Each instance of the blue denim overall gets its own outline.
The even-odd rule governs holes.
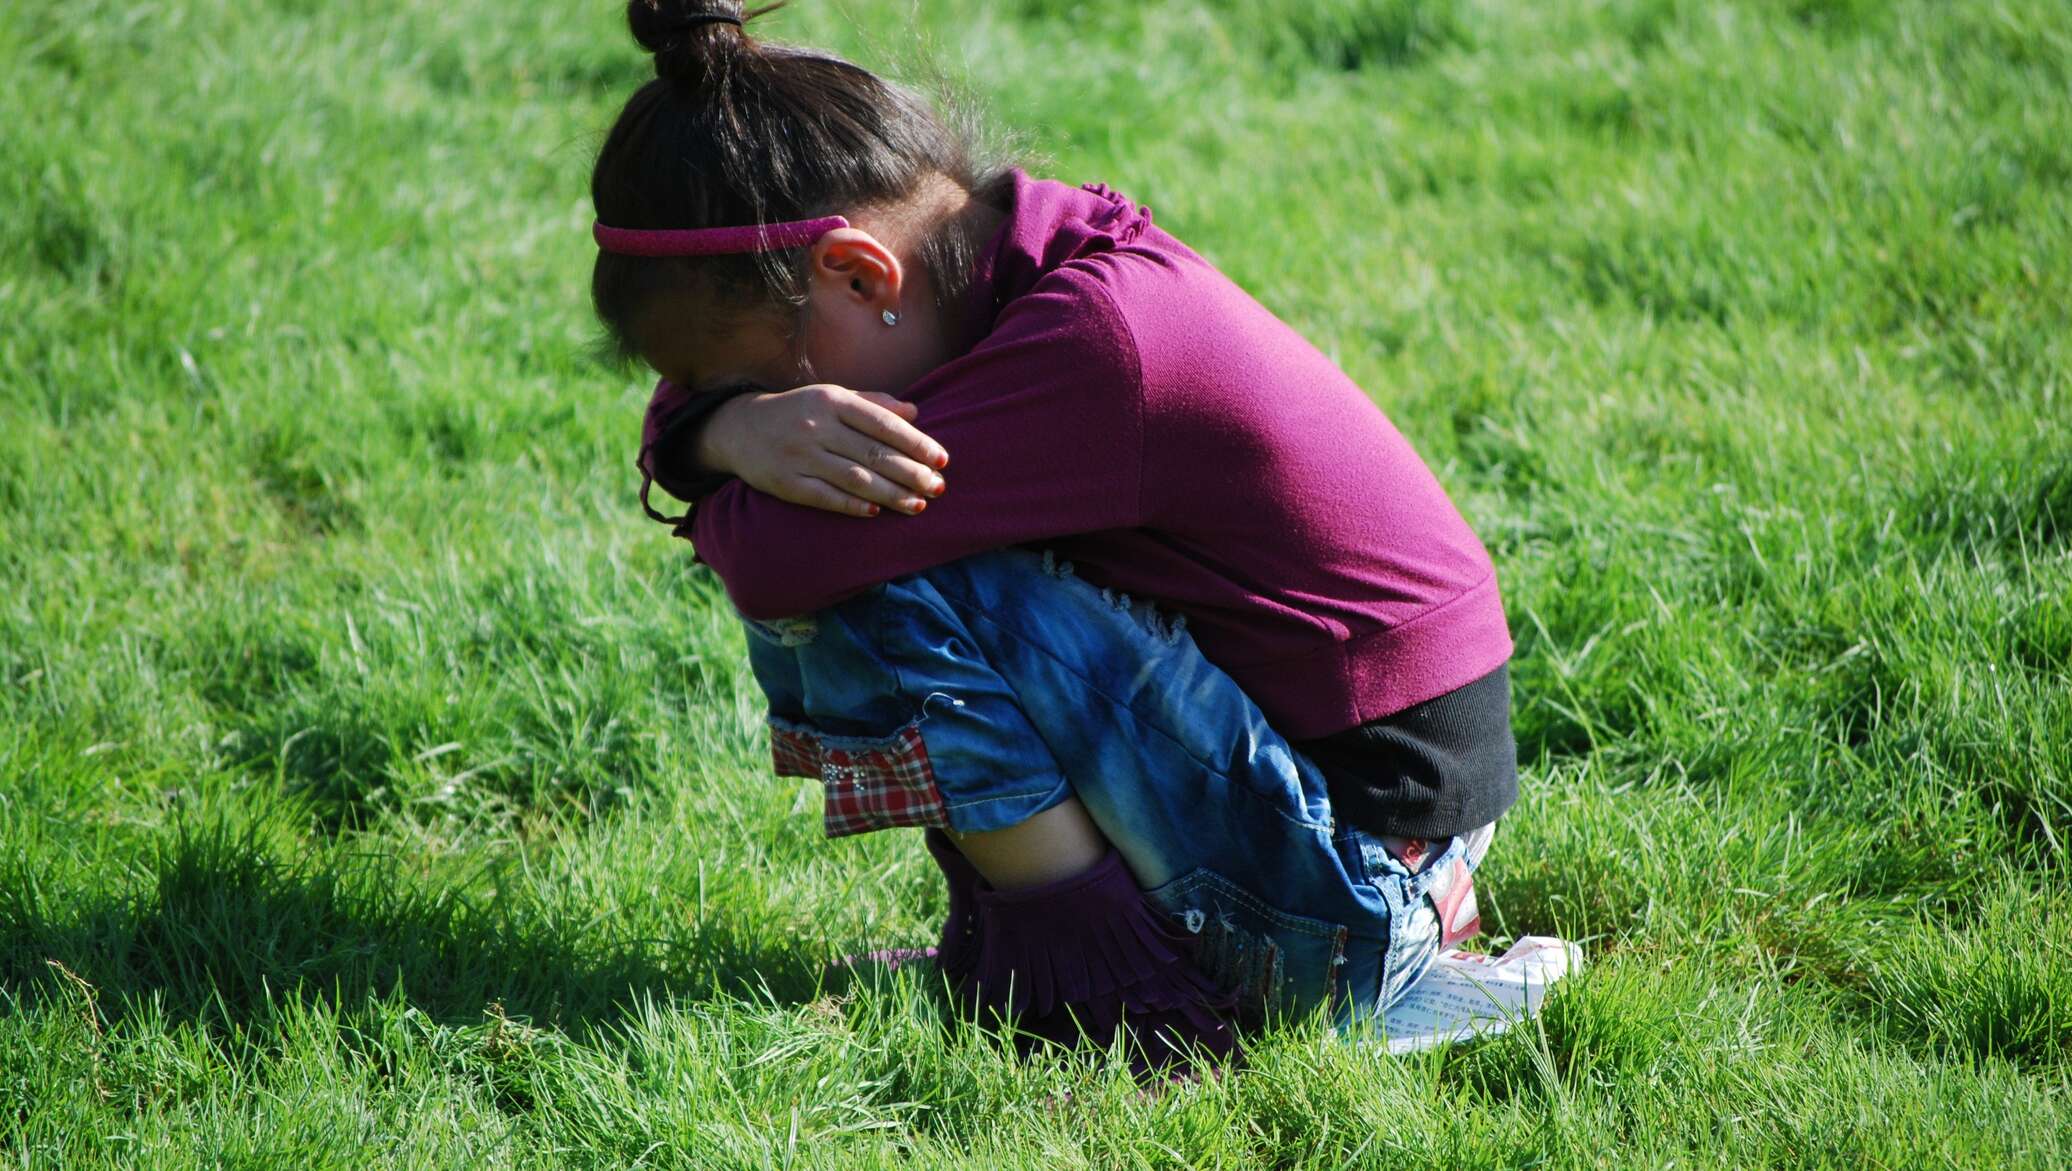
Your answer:
[[[1006,549],[889,582],[816,614],[774,622],[747,622],[750,663],[769,700],[773,753],[779,774],[818,777],[825,787],[829,836],[904,825],[933,825],[970,833],[1012,826],[1074,794],[1120,853],[1149,899],[1198,937],[1207,974],[1238,994],[1242,1019],[1322,1010],[1341,1028],[1377,1017],[1426,971],[1439,950],[1440,925],[1431,887],[1459,861],[1471,872],[1488,842],[1486,830],[1434,843],[1414,873],[1375,836],[1335,822],[1322,774],[1278,734],[1234,681],[1204,658],[1181,624],[1138,600],[1096,588],[1042,554]]]

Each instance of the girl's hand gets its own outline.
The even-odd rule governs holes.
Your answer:
[[[700,466],[736,477],[762,492],[793,503],[861,517],[875,516],[885,506],[907,515],[917,515],[946,488],[939,471],[948,464],[948,453],[911,424],[918,412],[913,405],[883,394],[855,392],[832,384],[810,384],[784,392],[740,394],[718,409],[704,425],[697,439],[695,458]]]

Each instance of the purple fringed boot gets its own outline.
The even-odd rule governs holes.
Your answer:
[[[983,1023],[997,1017],[1030,1037],[1071,1048],[1082,1036],[1105,1048],[1120,1026],[1125,1032],[1133,1071],[1140,1076],[1189,1061],[1189,1051],[1221,1059],[1237,1050],[1237,1040],[1225,1015],[1235,999],[1220,993],[1194,962],[1195,941],[1146,900],[1118,851],[1112,850],[1084,873],[1036,887],[1001,891],[980,880],[975,888],[975,943],[959,996]],[[1024,1053],[1035,1046],[1017,1038]]]

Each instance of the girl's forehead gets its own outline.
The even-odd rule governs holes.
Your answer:
[[[683,299],[664,297],[636,320],[630,339],[643,360],[664,378],[696,393],[746,381],[761,381],[782,376],[797,367],[786,332],[777,321],[767,314],[716,314],[683,303]]]

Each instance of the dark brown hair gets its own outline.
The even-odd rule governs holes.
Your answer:
[[[598,221],[620,228],[651,229],[735,226],[810,218],[902,201],[938,173],[996,207],[1006,195],[1005,170],[994,166],[981,176],[970,137],[945,123],[926,100],[847,61],[823,53],[756,40],[742,26],[780,4],[747,10],[727,0],[629,0],[628,17],[634,38],[654,55],[656,77],[632,95],[609,132],[592,171],[592,196]],[[592,274],[592,303],[620,356],[631,357],[630,326],[642,309],[657,295],[689,289],[711,305],[721,324],[763,312],[795,312],[804,302],[804,247],[773,252],[690,259],[632,257],[600,252]],[[979,243],[953,218],[929,231],[920,253],[940,306],[962,305]]]

